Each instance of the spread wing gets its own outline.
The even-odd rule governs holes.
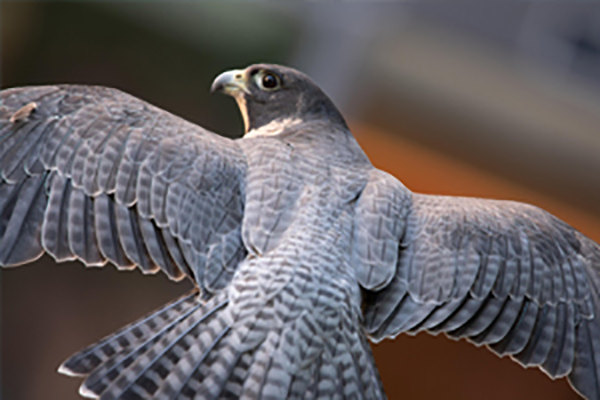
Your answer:
[[[161,270],[174,280],[189,275],[202,288],[213,291],[223,287],[228,281],[235,267],[246,254],[241,241],[240,228],[243,211],[242,184],[245,172],[245,159],[236,142],[219,136],[120,91],[101,87],[63,85],[8,89],[0,93],[0,266],[13,266],[32,261],[47,252],[58,261],[78,259],[88,266],[101,266],[109,261],[121,269],[139,268],[146,274]]]
[[[499,355],[508,355],[526,366],[538,366],[552,377],[567,376],[576,390],[589,398],[600,398],[600,300],[598,292],[600,285],[600,246],[565,223],[539,208],[516,202],[413,194],[389,176],[370,183],[358,205],[357,217],[370,222],[371,229],[363,228],[359,233],[371,247],[370,252],[363,251],[358,276],[366,290],[364,318],[367,331],[375,341],[395,336],[402,332],[444,332],[453,338],[466,338],[478,345],[486,345]]]

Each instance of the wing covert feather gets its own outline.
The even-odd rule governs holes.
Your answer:
[[[46,251],[60,261],[78,259],[88,265],[103,265],[107,260],[123,270],[139,266],[146,274],[161,270],[174,280],[187,275],[194,278],[206,275],[201,269],[207,266],[218,269],[208,275],[219,275],[219,284],[211,284],[210,291],[222,288],[230,274],[223,275],[222,270],[233,271],[236,265],[222,265],[240,262],[240,257],[223,257],[224,250],[242,256],[246,254],[241,241],[240,227],[244,205],[242,196],[245,171],[245,158],[236,141],[223,138],[118,90],[93,86],[61,85],[44,87],[29,87],[3,90],[0,97],[0,265],[9,266],[31,261]]]
[[[404,192],[404,196],[396,196],[398,225],[405,227],[397,240],[398,261],[394,269],[384,263],[378,263],[381,271],[394,271],[394,275],[384,287],[370,287],[361,282],[366,291],[364,301],[365,326],[372,339],[377,341],[406,332],[428,331],[434,334],[442,332],[456,339],[464,338],[478,345],[486,345],[500,356],[508,355],[526,366],[537,366],[553,377],[567,376],[574,388],[588,398],[600,398],[600,314],[598,284],[600,277],[600,246],[562,221],[539,208],[518,202],[413,194],[399,183],[387,179],[388,193]],[[360,199],[359,204],[368,204],[373,199]],[[362,194],[374,198],[373,194],[366,191]],[[362,227],[362,232],[373,228]],[[363,210],[357,210],[358,219]]]

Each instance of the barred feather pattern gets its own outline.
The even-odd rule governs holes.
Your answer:
[[[240,264],[228,288],[205,301],[186,297],[120,332],[138,332],[134,346],[122,339],[123,333],[107,339],[75,356],[64,364],[67,371],[79,372],[70,365],[89,365],[94,368],[84,370],[88,375],[81,390],[83,394],[104,399],[127,398],[288,399],[384,399],[385,395],[361,321],[361,295],[353,269],[349,267],[349,254],[342,250],[350,246],[354,202],[334,199],[333,193],[357,190],[353,180],[346,182],[351,186],[313,185],[323,178],[319,173],[304,179],[304,184],[312,185],[311,193],[297,192],[305,198],[302,204],[292,195],[294,205],[291,209],[290,228],[275,248],[266,251],[257,245],[249,247],[263,251],[260,256],[250,257]],[[293,172],[302,175],[304,170],[314,168],[314,160],[308,157],[293,158]],[[273,157],[289,157],[281,143],[273,146]],[[265,164],[253,172],[272,174],[271,166]],[[326,176],[342,166],[330,165],[321,170]],[[257,181],[247,187],[248,193],[261,190]],[[245,144],[245,151],[251,153],[260,143]],[[262,244],[266,241],[257,235],[250,238]],[[263,223],[270,224],[264,215]],[[111,350],[106,352],[107,342]]]
[[[443,332],[452,338],[465,338],[479,346],[485,345],[500,356],[508,355],[525,366],[537,366],[553,378],[566,376],[577,391],[588,399],[600,398],[600,322],[599,314],[600,246],[555,217],[536,207],[516,202],[412,194],[407,191],[398,199],[385,200],[392,192],[402,190],[403,186],[390,177],[386,180],[391,189],[380,191],[385,194],[365,200],[366,210],[375,218],[387,218],[385,213],[376,213],[371,203],[379,200],[378,208],[390,208],[392,222],[398,218],[405,225],[401,235],[393,230],[381,230],[374,236],[380,240],[395,240],[398,257],[385,264],[381,250],[370,258],[381,268],[375,276],[394,275],[381,290],[367,292],[364,311],[366,328],[371,338],[376,341],[405,332],[414,334],[423,330],[435,334]]]
[[[188,276],[206,291],[213,292],[224,288],[246,253],[241,240],[241,222],[243,211],[243,181],[245,166],[243,154],[235,142],[225,139],[117,90],[99,87],[63,85],[10,89],[1,92],[0,117],[0,266],[18,265],[38,258],[45,250],[59,262],[77,259],[90,266],[101,266],[109,262],[121,269],[139,268],[145,273],[155,273],[161,270],[174,280]]]
[[[384,398],[383,391],[360,320],[360,294],[346,256],[340,249],[348,246],[352,200],[361,189],[360,170],[345,174],[339,185],[323,185],[334,173],[330,168],[347,169],[346,165],[334,165],[315,174],[319,161],[306,144],[289,145],[258,140],[235,146],[203,132],[187,133],[188,124],[167,114],[112,90],[77,87],[59,87],[3,92],[3,115],[9,116],[24,103],[32,100],[39,106],[24,119],[2,125],[3,185],[15,193],[6,197],[4,231],[31,226],[37,229],[30,234],[37,245],[25,262],[46,251],[60,261],[79,259],[90,265],[114,264],[121,269],[139,268],[147,274],[162,270],[175,279],[183,272],[191,274],[204,292],[184,297],[74,355],[61,366],[61,372],[86,377],[80,392],[86,397],[113,398],[333,398],[337,397]],[[240,186],[245,166],[241,158],[253,166],[248,188]],[[241,263],[247,251],[240,249],[243,230],[247,247],[261,256]],[[243,216],[240,195],[244,189],[249,206]],[[20,151],[32,139],[31,154]],[[35,218],[37,223],[22,224],[22,218]],[[1,244],[12,245],[4,236]],[[24,212],[36,206],[38,212]]]
[[[232,142],[114,89],[77,86],[16,88],[0,92],[0,266],[16,266],[37,258],[45,251],[59,261],[78,259],[88,265],[114,264],[121,269],[139,268],[145,273],[165,272],[172,280],[190,276],[199,288],[69,358],[60,372],[85,377],[80,394],[95,398],[308,399],[385,398],[367,339],[377,341],[406,332],[444,333],[453,338],[464,338],[529,366],[537,366],[552,377],[567,377],[575,389],[586,398],[600,399],[600,246],[558,219],[537,208],[522,203],[413,194],[392,176],[374,169],[327,99],[316,98],[303,121],[294,117],[294,124],[273,123],[282,130],[261,138],[259,127],[252,136]],[[320,97],[323,94],[299,74],[300,87]],[[305,94],[301,89],[296,100],[284,106],[304,104]]]
[[[360,291],[344,248],[350,247],[353,203],[364,185],[363,170],[371,166],[354,141],[332,165],[322,166],[309,141],[226,140],[112,89],[72,86],[7,90],[1,93],[0,158],[2,164],[0,239],[4,267],[30,261],[46,251],[58,261],[79,259],[88,265],[114,264],[121,269],[139,268],[146,274],[161,270],[175,280],[185,274],[194,278],[200,290],[181,298],[73,355],[59,368],[62,373],[85,377],[80,392],[83,396],[104,399],[129,398],[246,398],[250,399],[385,398],[367,339],[361,328]],[[325,138],[332,153],[340,151],[334,138]],[[28,237],[26,250],[10,237]],[[328,128],[327,123],[311,126],[315,135]],[[19,109],[32,102],[36,104],[19,113]],[[358,159],[357,168],[347,168]]]
[[[329,283],[327,274],[314,277],[314,266],[306,264],[280,263],[282,259],[295,254],[284,251],[279,255],[242,265],[240,279],[234,279],[232,291],[223,291],[206,301],[201,300],[197,292],[189,294],[74,355],[62,365],[60,371],[67,374],[86,377],[80,391],[83,396],[104,399],[128,398],[135,399],[159,399],[190,398],[215,399],[282,399],[385,398],[369,346],[357,320],[359,311],[348,305],[346,295],[355,296],[355,288],[341,282]],[[262,278],[255,275],[257,267],[265,274],[292,274],[291,279],[271,296],[265,297],[259,286]],[[334,304],[346,306],[334,309]],[[305,308],[312,306],[316,312]]]

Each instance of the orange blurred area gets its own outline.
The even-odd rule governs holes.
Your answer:
[[[424,193],[489,198],[521,201],[533,204],[546,210],[564,220],[596,241],[600,241],[600,216],[593,213],[578,209],[551,196],[530,189],[500,177],[487,171],[414,142],[405,138],[401,132],[390,133],[375,127],[356,123],[351,125],[357,139],[375,166],[392,174],[404,183],[411,190]]]

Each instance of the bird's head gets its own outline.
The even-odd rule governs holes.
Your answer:
[[[333,103],[309,77],[298,71],[288,67],[270,64],[255,64],[244,69],[227,71],[219,75],[214,81],[211,88],[211,92],[222,92],[235,98],[237,102],[244,121],[246,136],[263,136],[275,134],[296,123],[317,120],[322,120],[347,128],[343,118]]]

